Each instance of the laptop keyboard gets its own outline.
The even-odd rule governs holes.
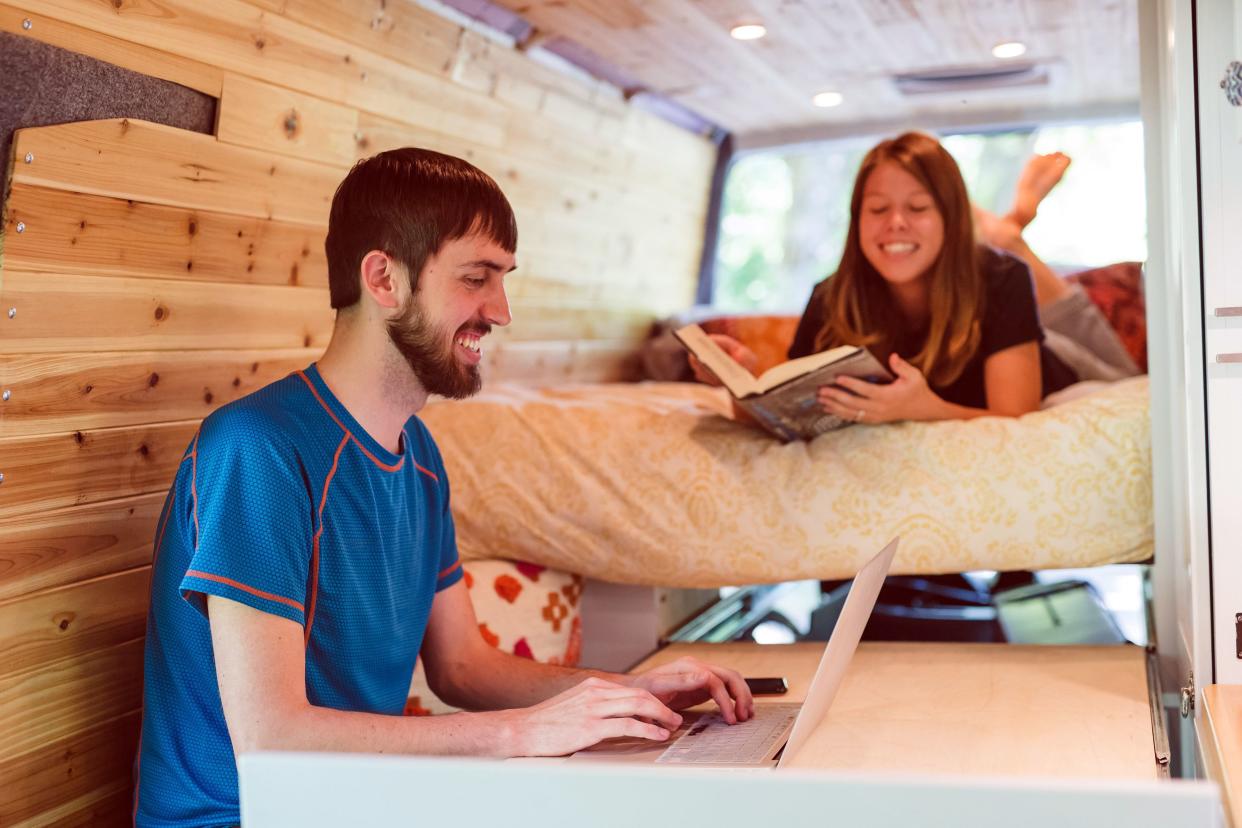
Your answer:
[[[755,716],[749,721],[733,725],[727,724],[718,712],[702,716],[655,760],[658,764],[759,764],[772,756],[788,734],[801,706],[795,703],[764,703],[755,705]]]

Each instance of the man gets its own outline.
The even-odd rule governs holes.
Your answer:
[[[480,637],[457,557],[446,473],[432,438],[415,414],[432,394],[461,399],[479,389],[480,342],[493,326],[511,321],[503,279],[515,267],[516,227],[511,207],[493,180],[459,158],[404,148],[355,165],[333,198],[327,241],[331,303],[338,311],[332,339],[320,361],[208,416],[185,454],[157,528],[146,652],[145,702],[135,798],[137,825],[233,825],[240,822],[235,753],[265,749],[511,756],[565,754],[607,738],[630,736],[663,741],[682,719],[674,710],[712,698],[730,722],[749,719],[754,703],[738,673],[687,659],[634,677],[542,665],[494,650]],[[401,718],[414,662],[421,652],[430,686],[445,701],[476,712],[424,718]]]

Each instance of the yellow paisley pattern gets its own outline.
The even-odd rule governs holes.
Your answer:
[[[1145,560],[1153,550],[1148,381],[1142,376],[1023,418],[852,426],[805,443],[784,444],[723,416],[730,408],[723,392],[694,384],[654,383],[535,388],[499,385],[468,401],[432,404],[421,415],[441,447],[450,480],[460,553],[464,559],[515,558],[614,582],[690,587],[849,577],[894,535],[903,536],[894,573],[927,574],[982,569],[1066,568]]]

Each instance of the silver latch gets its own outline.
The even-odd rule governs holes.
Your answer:
[[[1224,78],[1220,82],[1220,88],[1224,90],[1228,102],[1235,107],[1242,106],[1242,62],[1233,61],[1227,66]]]
[[[1188,718],[1194,709],[1195,705],[1195,691],[1193,671],[1188,674],[1188,685],[1181,688],[1180,707],[1180,711],[1182,718]]]

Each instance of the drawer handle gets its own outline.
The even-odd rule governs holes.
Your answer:
[[[1242,307],[1238,307],[1219,307],[1215,309],[1215,317],[1237,317],[1242,316]]]
[[[1217,355],[1216,360],[1217,363],[1242,363],[1242,353],[1224,353]]]

